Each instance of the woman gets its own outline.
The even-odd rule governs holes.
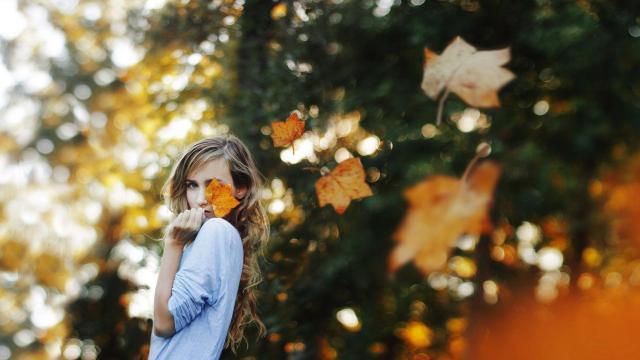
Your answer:
[[[179,215],[165,228],[164,247],[154,299],[154,323],[148,359],[218,359],[224,347],[230,347],[234,353],[244,337],[245,326],[253,322],[258,325],[260,337],[267,332],[256,312],[256,299],[253,288],[262,280],[257,258],[262,253],[269,237],[269,222],[260,200],[262,181],[253,159],[246,146],[235,136],[227,135],[202,140],[190,145],[177,162],[163,188],[165,200],[173,213]],[[231,185],[233,195],[240,203],[222,219],[213,215],[213,206],[205,199],[205,189],[214,177],[222,183]]]

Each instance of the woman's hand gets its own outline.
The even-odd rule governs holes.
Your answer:
[[[204,210],[200,208],[194,208],[192,209],[186,210],[179,214],[171,223],[167,231],[167,235],[165,238],[165,246],[176,246],[182,248],[185,244],[187,242],[195,238],[202,224],[204,217]]]

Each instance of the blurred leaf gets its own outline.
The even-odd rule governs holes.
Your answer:
[[[500,167],[494,162],[484,161],[470,175],[468,179],[458,179],[441,175],[432,176],[404,191],[409,204],[409,208],[403,222],[394,234],[394,239],[400,243],[393,249],[389,259],[389,269],[392,273],[412,258],[416,265],[424,274],[444,268],[449,252],[459,237],[465,234],[477,236],[485,232],[488,226],[488,210],[494,189],[500,173]]]
[[[557,360],[574,359],[589,360],[612,359],[634,359],[640,351],[640,344],[637,340],[638,325],[640,321],[640,293],[635,289],[621,286],[615,289],[600,289],[591,294],[578,295],[560,299],[549,305],[537,303],[526,294],[517,294],[507,305],[489,310],[477,316],[470,334],[468,353],[473,355],[473,359],[482,360],[488,359],[495,360],[517,359],[522,360]]]

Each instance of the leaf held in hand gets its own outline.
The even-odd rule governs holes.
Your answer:
[[[344,161],[337,165],[333,171],[317,180],[315,184],[316,191],[320,207],[331,204],[338,214],[343,214],[346,209],[352,200],[367,197],[373,195],[372,190],[365,181],[365,173],[361,162],[359,158],[351,158]]]
[[[213,211],[216,217],[223,217],[227,214],[240,203],[232,194],[232,188],[230,184],[223,184],[214,178],[210,182],[205,191],[205,196],[207,200],[213,207]]]
[[[271,135],[274,147],[285,147],[293,143],[293,141],[301,137],[304,132],[304,121],[300,120],[298,114],[294,110],[286,121],[278,121],[272,122],[272,131]]]
[[[488,217],[488,210],[492,197],[493,191],[499,177],[500,169],[498,165],[490,160],[479,164],[466,180],[440,175],[432,176],[405,191],[405,196],[409,203],[409,208],[401,225],[394,234],[394,240],[399,242],[390,255],[389,268],[391,272],[412,259],[418,268],[425,274],[442,268],[446,264],[450,250],[455,244],[458,238],[464,234],[478,236],[490,228]]]

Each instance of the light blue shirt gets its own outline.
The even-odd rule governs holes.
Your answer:
[[[223,349],[231,321],[243,266],[243,249],[240,235],[233,225],[221,218],[210,218],[202,225],[194,241],[184,249],[173,284],[171,296],[168,302],[168,311],[173,315],[176,333],[169,337],[159,337],[152,331],[150,343],[150,350],[148,360],[165,359],[186,359],[191,360],[208,359],[218,359]]]

